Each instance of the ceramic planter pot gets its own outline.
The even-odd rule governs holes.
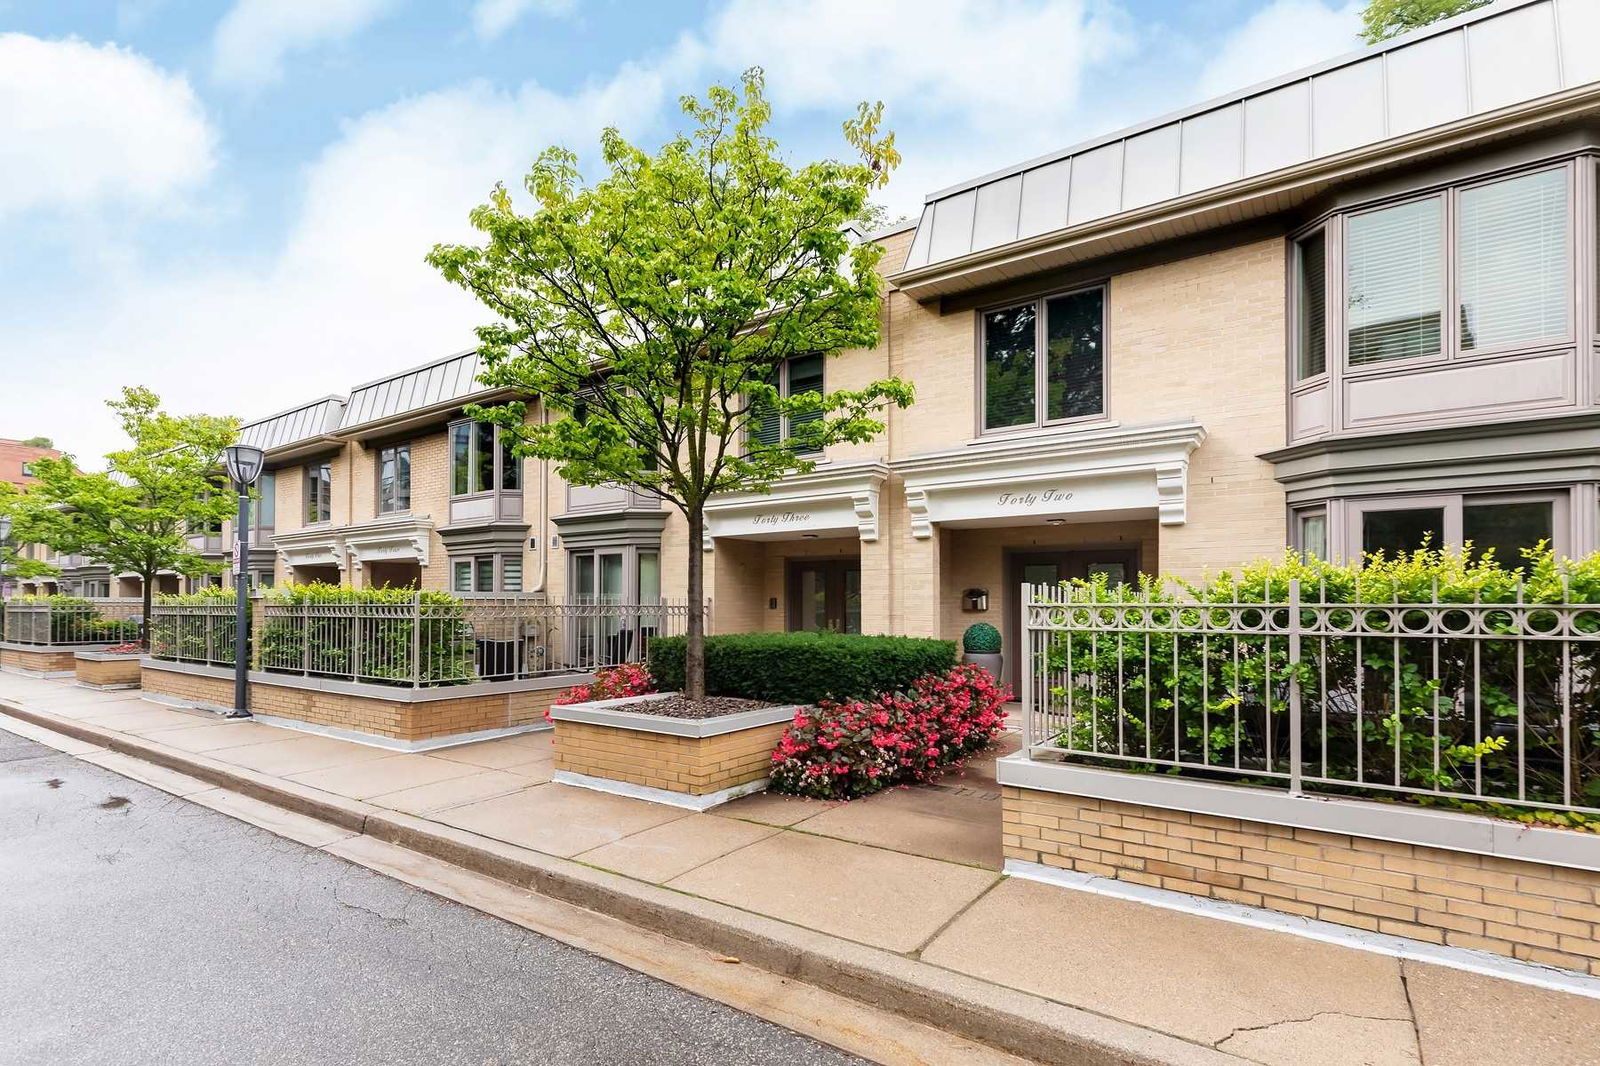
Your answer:
[[[997,682],[1002,679],[1003,663],[1003,653],[978,653],[964,652],[962,657],[964,663],[975,664],[986,670]]]

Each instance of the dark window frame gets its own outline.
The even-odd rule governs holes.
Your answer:
[[[305,465],[302,481],[304,496],[302,508],[306,526],[311,526],[331,522],[332,482],[331,461]],[[323,488],[318,491],[319,484]]]
[[[450,423],[447,429],[447,444],[449,467],[449,491],[452,499],[487,495],[521,493],[524,480],[521,460],[512,454],[514,439],[499,426],[470,419]],[[490,462],[487,468],[483,466],[484,439],[485,431],[489,433],[487,449],[490,454]],[[466,453],[460,451],[458,438],[465,435]],[[487,487],[479,487],[486,469],[488,481]]]
[[[376,460],[375,482],[376,494],[376,514],[381,515],[410,513],[411,505],[411,442],[402,442],[380,448]],[[393,464],[392,486],[386,491],[386,481],[391,480],[391,476],[385,473],[386,465]],[[403,492],[400,486],[401,476],[401,465],[399,461],[401,453],[405,455]]]

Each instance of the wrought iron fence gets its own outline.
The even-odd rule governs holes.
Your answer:
[[[149,633],[149,650],[152,657],[170,661],[229,666],[235,663],[236,605],[226,601],[213,603],[159,604],[153,605]]]
[[[1380,794],[1414,801],[1489,804],[1600,812],[1600,604],[1508,602],[1441,602],[1436,588],[1430,602],[1330,602],[1325,586],[1304,590],[1292,580],[1274,602],[1212,602],[1166,596],[1154,591],[1067,586],[1023,586],[1024,714],[1028,751],[1117,767],[1336,794]]]
[[[456,600],[418,598],[402,603],[347,602],[295,604],[266,602],[262,610],[257,657],[257,667],[268,671],[398,685],[429,686],[480,681],[505,681],[588,671],[643,659],[646,642],[653,637],[684,632],[688,605],[668,602],[644,604],[592,603],[561,604],[523,597],[473,597]]]
[[[111,645],[138,640],[142,601],[138,599],[55,596],[8,600],[0,604],[0,640],[13,643],[44,646],[63,645]]]

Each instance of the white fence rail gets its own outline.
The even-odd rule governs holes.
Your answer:
[[[1113,767],[1336,794],[1380,794],[1421,802],[1484,803],[1600,813],[1600,604],[1448,602],[1331,603],[1326,589],[1287,582],[1270,602],[1204,602],[1141,591],[1065,586],[1022,586],[1024,720],[1028,753]]]

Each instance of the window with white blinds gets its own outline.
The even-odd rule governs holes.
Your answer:
[[[1440,353],[1444,304],[1443,235],[1443,199],[1434,197],[1350,217],[1346,230],[1346,322],[1349,364],[1359,366]]]
[[[1568,212],[1567,175],[1565,169],[1546,171],[1464,190],[1460,195],[1457,251],[1460,345],[1463,351],[1516,347],[1566,339],[1569,333],[1571,251]]]

